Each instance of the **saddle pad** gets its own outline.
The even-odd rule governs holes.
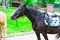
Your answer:
[[[52,17],[52,21],[49,25],[50,26],[60,26],[60,22],[59,17]],[[46,21],[48,20],[44,19],[45,24],[48,25],[48,22]]]

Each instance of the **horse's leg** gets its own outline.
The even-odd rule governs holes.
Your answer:
[[[60,34],[59,32],[59,36],[60,38]]]
[[[44,35],[45,40],[48,40],[47,34],[44,32],[42,32],[43,37]]]
[[[60,33],[59,33],[56,35],[57,39],[60,37]]]
[[[39,32],[35,32],[38,40],[42,40],[40,38],[40,33]]]
[[[6,25],[7,24],[3,25],[2,29],[3,35],[2,33],[3,39],[4,40],[6,40]]]

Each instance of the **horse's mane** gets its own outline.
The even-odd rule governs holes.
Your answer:
[[[29,9],[30,11],[36,13],[34,14],[39,14],[43,12],[41,12],[36,9],[31,7],[27,7],[28,11]]]

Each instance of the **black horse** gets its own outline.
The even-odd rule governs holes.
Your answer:
[[[58,38],[60,37],[60,27],[55,27],[57,28],[53,27],[52,27],[45,25],[44,18],[45,13],[38,11],[32,8],[25,5],[20,5],[18,8],[11,17],[12,19],[13,20],[14,20],[25,15],[26,16],[27,16],[32,23],[32,27],[36,34],[38,40],[42,40],[40,38],[40,33],[42,33],[43,37],[44,35],[45,40],[48,40],[47,33],[51,34],[55,34],[58,33],[57,37],[58,35],[57,39]],[[49,32],[47,32],[47,29],[49,29]]]

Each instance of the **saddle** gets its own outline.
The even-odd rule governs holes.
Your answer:
[[[53,13],[48,12],[46,13],[45,14],[44,21],[47,26],[51,26],[55,27],[60,26],[60,20],[58,16],[59,15],[57,15]]]

